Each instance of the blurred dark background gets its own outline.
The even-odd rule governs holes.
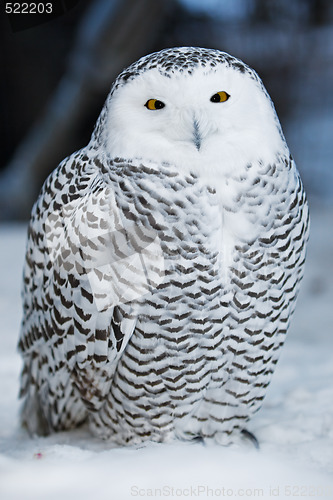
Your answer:
[[[333,204],[333,2],[328,0],[81,0],[73,3],[64,14],[36,26],[14,26],[4,11],[4,1],[1,5],[0,24],[1,38],[1,113],[0,220],[28,219],[31,207],[45,178],[64,157],[87,144],[95,122],[114,78],[126,66],[144,54],[170,46],[191,45],[218,48],[242,59],[259,73],[274,102],[290,148],[304,180],[310,199]]]

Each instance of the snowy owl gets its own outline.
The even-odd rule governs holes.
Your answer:
[[[92,433],[117,445],[134,445],[148,440],[160,442],[197,439],[227,445],[252,436],[247,429],[248,420],[261,406],[287,332],[302,277],[308,231],[308,209],[302,183],[286,143],[274,107],[257,73],[243,62],[219,50],[183,47],[167,49],[145,56],[124,70],[115,80],[88,145],[64,160],[47,179],[32,212],[28,235],[23,288],[24,311],[19,346],[23,361],[20,395],[23,399],[21,420],[31,433],[44,435],[88,422]]]

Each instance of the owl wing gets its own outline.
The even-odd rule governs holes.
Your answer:
[[[124,222],[123,211],[118,205],[111,185],[106,182],[92,161],[77,154],[62,163],[47,180],[34,208],[29,228],[24,275],[23,299],[24,303],[24,313],[19,344],[19,349],[23,355],[24,365],[21,380],[21,396],[25,396],[22,417],[32,432],[43,433],[73,426],[86,417],[86,409],[98,410],[109,390],[114,369],[135,327],[138,303],[142,295],[148,291],[147,274],[137,237],[133,237],[133,227],[128,227],[128,221]],[[142,229],[139,233],[142,240]]]

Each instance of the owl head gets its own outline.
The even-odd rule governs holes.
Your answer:
[[[104,150],[108,156],[172,164],[181,170],[216,176],[240,170],[253,161],[272,161],[287,148],[273,104],[256,72],[241,61],[219,50],[188,47],[180,47],[163,50],[143,57],[123,71],[115,81],[96,126],[91,142]]]

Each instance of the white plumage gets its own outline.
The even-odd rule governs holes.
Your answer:
[[[32,212],[24,273],[24,313],[19,348],[25,361],[21,379],[22,421],[32,433],[44,434],[78,425],[87,419],[93,432],[118,444],[132,444],[147,440],[164,441],[199,437],[226,445],[239,439],[250,417],[260,408],[286,334],[302,275],[308,229],[308,211],[302,184],[284,138],[274,107],[257,74],[242,62],[217,50],[184,47],[169,49],[146,56],[122,72],[113,85],[88,146],[63,161],[45,183]]]

